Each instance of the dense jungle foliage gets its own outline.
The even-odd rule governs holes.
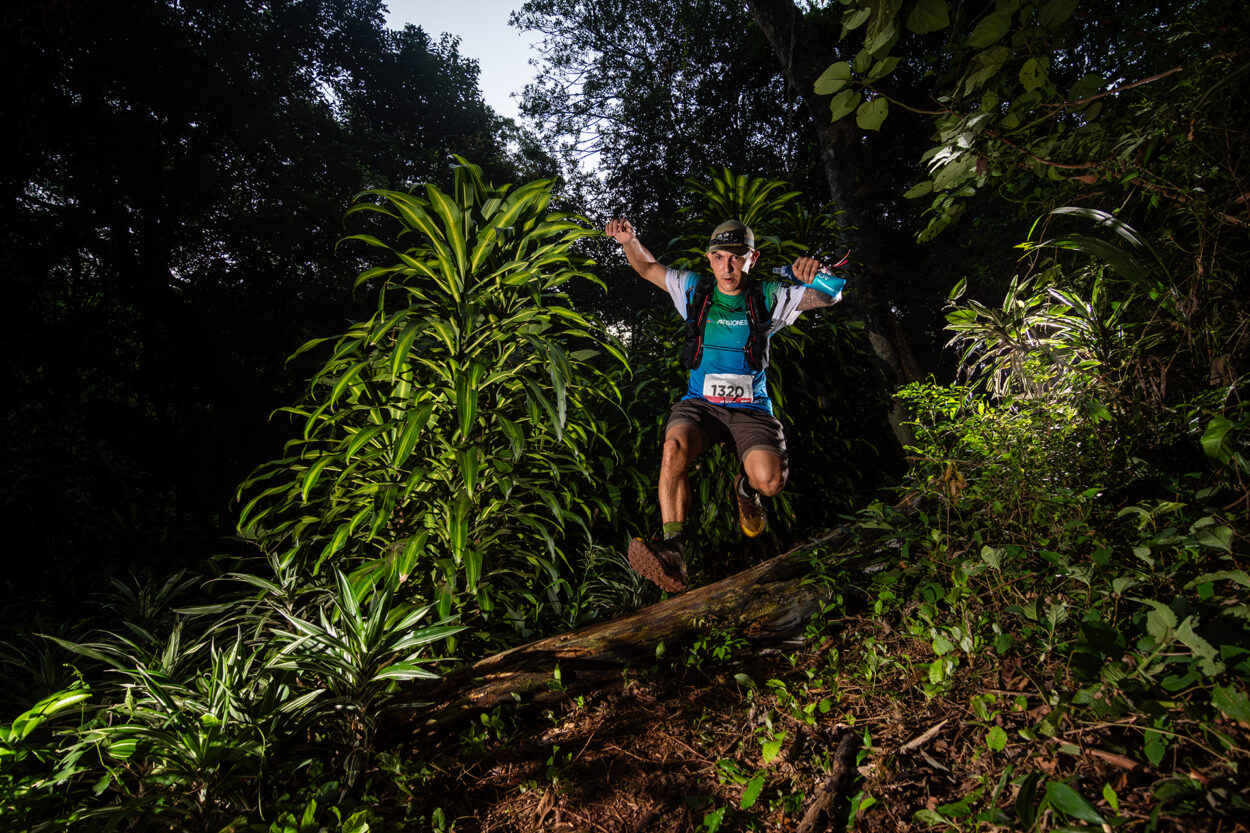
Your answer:
[[[1245,830],[1250,740],[1250,423],[1246,270],[1250,263],[1250,57],[1241,2],[1196,0],[1143,8],[1117,0],[749,0],[518,2],[512,24],[542,34],[539,80],[524,91],[524,125],[499,117],[481,100],[476,64],[449,35],[385,27],[381,1],[19,3],[0,14],[10,152],[3,157],[5,626],[0,646],[0,815],[11,830],[795,830],[828,785],[837,736],[859,743],[852,786],[829,827],[868,830]],[[723,495],[739,464],[718,449],[693,471],[691,577],[702,586],[784,551],[803,561],[823,605],[783,647],[706,621],[626,675],[617,694],[572,691],[556,672],[545,706],[495,708],[426,740],[393,738],[427,682],[508,647],[631,611],[662,599],[621,557],[628,537],[656,531],[655,483],[663,418],[682,382],[679,317],[600,232],[609,217],[628,216],[663,262],[698,269],[708,229],[731,215],[754,226],[767,270],[806,253],[851,253],[845,303],[807,314],[775,338],[770,382],[793,456],[765,538],[744,545]]]

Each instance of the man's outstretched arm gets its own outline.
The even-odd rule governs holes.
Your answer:
[[[612,219],[605,225],[605,234],[612,237],[620,244],[629,263],[641,277],[661,289],[667,291],[666,282],[667,267],[659,263],[649,251],[639,241],[630,222],[625,219]]]

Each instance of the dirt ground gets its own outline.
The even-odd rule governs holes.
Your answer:
[[[917,830],[1026,830],[1017,820],[1023,776],[1074,782],[1109,819],[1113,815],[1099,791],[1110,784],[1119,798],[1115,829],[1219,832],[1248,830],[1243,820],[1190,811],[1149,821],[1160,774],[1117,752],[1117,726],[1102,726],[1027,743],[1015,741],[1019,730],[1043,720],[1049,708],[1038,696],[1039,669],[1012,669],[1008,663],[963,674],[977,683],[929,699],[922,691],[923,666],[914,671],[901,664],[867,682],[838,675],[838,638],[812,646],[798,642],[740,647],[727,661],[689,663],[683,658],[622,675],[619,681],[591,692],[555,692],[548,703],[498,709],[442,744],[441,753],[404,811],[407,819],[425,818],[431,829],[489,833],[509,831],[783,831],[854,830],[876,833]],[[828,817],[803,819],[828,785],[835,747],[848,731],[861,743],[849,784],[839,791]],[[1013,706],[985,721],[969,707],[971,697],[988,693]],[[907,638],[865,619],[843,623],[845,628],[874,631],[898,652]],[[1061,819],[1043,808],[1033,829],[1051,830],[1070,822],[1093,830],[1113,828]],[[997,752],[987,747],[986,736],[997,725],[1013,740]],[[1215,790],[1241,790],[1245,785],[1204,783]]]

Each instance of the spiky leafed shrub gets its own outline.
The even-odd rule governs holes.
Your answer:
[[[952,290],[948,326],[967,386],[913,385],[900,393],[916,416],[918,471],[927,476],[949,508],[990,519],[1014,541],[1052,540],[1060,526],[1083,515],[1101,489],[1123,502],[1160,492],[1178,494],[1190,488],[1174,480],[1209,466],[1229,496],[1243,494],[1244,460],[1236,453],[1243,423],[1239,394],[1245,382],[1230,376],[1239,363],[1244,320],[1222,262],[1199,263],[1189,278],[1178,278],[1187,260],[1156,249],[1144,235],[1105,211],[1071,207],[1054,210],[1037,222],[1020,248],[1028,253],[1024,271],[1012,280],[1000,305],[961,299],[963,284]]]
[[[388,591],[355,587],[338,571],[331,587],[306,585],[290,572],[279,570],[272,578],[239,572],[223,577],[225,600],[193,608],[166,608],[156,623],[133,600],[163,598],[168,606],[197,579],[180,573],[163,582],[116,583],[98,612],[109,629],[94,630],[79,641],[57,638],[52,641],[75,655],[76,682],[46,698],[9,725],[0,726],[0,804],[11,829],[115,829],[197,831],[240,827],[247,818],[267,824],[283,812],[307,810],[310,795],[329,787],[343,806],[360,796],[362,777],[379,763],[375,729],[386,715],[411,705],[402,682],[435,677],[441,660],[430,652],[463,627],[429,621],[433,605],[408,605]]]
[[[488,616],[501,603],[508,617],[521,624],[558,600],[569,550],[564,540],[598,513],[612,514],[612,506],[602,498],[603,460],[613,455],[598,413],[620,401],[607,369],[625,358],[598,323],[568,307],[560,287],[573,279],[595,280],[571,246],[590,232],[581,218],[549,211],[552,182],[536,181],[514,188],[487,184],[478,168],[461,160],[450,195],[429,184],[415,192],[373,191],[363,194],[348,216],[378,219],[378,231],[351,235],[393,259],[360,275],[356,286],[377,290],[377,311],[334,340],[331,356],[313,378],[305,402],[287,410],[301,428],[283,458],[261,467],[240,489],[248,498],[239,527],[290,562],[315,572],[328,562],[353,570],[354,581],[376,575],[425,599],[437,599],[444,614],[472,598]]]

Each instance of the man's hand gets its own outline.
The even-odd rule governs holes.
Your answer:
[[[806,284],[811,284],[821,267],[821,262],[815,258],[805,257],[799,257],[794,262],[791,268],[794,276]]]
[[[614,238],[617,242],[623,246],[637,239],[635,232],[631,223],[627,219],[621,218],[609,220],[605,227],[605,234]]]
[[[622,247],[625,255],[632,268],[644,279],[661,289],[666,290],[666,267],[656,261],[654,257],[642,244],[639,240],[631,223],[622,217],[607,222],[605,226],[605,234],[615,239]]]

